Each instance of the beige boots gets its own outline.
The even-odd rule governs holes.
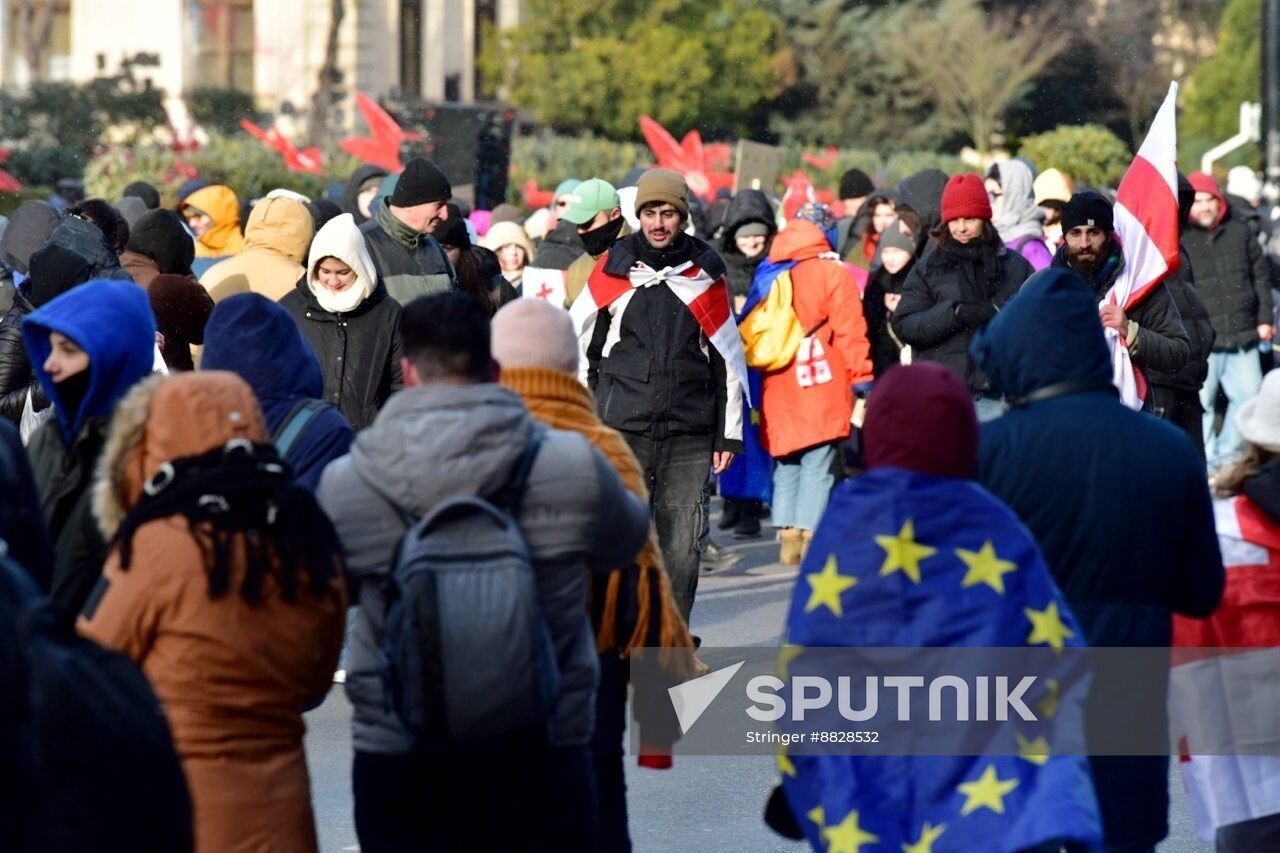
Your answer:
[[[779,533],[779,538],[781,545],[779,563],[785,566],[801,565],[812,539],[812,531],[804,531],[793,528],[780,528]]]

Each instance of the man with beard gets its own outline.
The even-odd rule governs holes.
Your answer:
[[[1062,209],[1063,244],[1056,253],[1052,266],[1060,268],[1068,268],[1082,277],[1092,288],[1099,301],[1103,300],[1125,266],[1126,260],[1119,242],[1113,232],[1112,204],[1097,191],[1087,190],[1073,195]],[[1165,286],[1160,283],[1139,306],[1127,310],[1109,303],[1100,307],[1100,318],[1104,327],[1116,330],[1126,342],[1133,364],[1145,373],[1151,369],[1166,374],[1178,373],[1186,364],[1190,355],[1190,342],[1177,308]]]
[[[599,178],[591,178],[576,187],[569,197],[569,206],[561,213],[561,219],[573,223],[587,253],[574,261],[566,271],[566,289],[565,308],[569,307],[581,292],[598,260],[616,241],[632,233],[621,213],[619,195],[612,185]]]
[[[706,521],[702,495],[710,467],[721,474],[742,449],[743,397],[746,370],[739,337],[730,310],[723,259],[706,243],[683,232],[689,216],[689,188],[678,172],[652,168],[637,183],[636,205],[641,231],[620,239],[599,258],[571,311],[580,340],[586,341],[587,383],[596,395],[601,420],[622,434],[644,470],[656,528],[676,602],[688,622],[696,591],[700,558],[697,541]]]

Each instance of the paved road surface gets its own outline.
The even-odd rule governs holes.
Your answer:
[[[761,808],[777,778],[773,757],[679,757],[672,771],[652,771],[636,768],[631,759],[628,774],[631,833],[637,851],[734,851],[799,851],[806,846],[778,838],[760,822]],[[703,575],[694,616],[694,629],[708,646],[778,645],[796,572],[776,565],[777,543],[760,541],[734,547],[745,555],[742,563],[722,572]],[[353,822],[350,789],[349,705],[341,688],[333,690],[325,704],[308,716],[307,748],[322,853],[358,850]],[[1196,841],[1176,769],[1171,779],[1171,837],[1157,849],[1161,853],[1207,853],[1213,849]]]

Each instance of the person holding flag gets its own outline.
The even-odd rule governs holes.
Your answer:
[[[585,347],[586,381],[596,396],[601,421],[621,433],[644,470],[656,527],[675,598],[687,623],[693,606],[699,574],[698,540],[706,521],[702,495],[710,469],[722,474],[742,448],[746,365],[725,282],[725,264],[713,247],[683,231],[689,220],[689,189],[681,175],[669,169],[650,169],[638,181],[636,203],[641,230],[616,242],[600,257],[570,311],[580,343]]]
[[[1010,509],[973,481],[977,472],[978,425],[969,387],[958,375],[938,363],[891,367],[879,380],[862,435],[868,474],[842,483],[833,494],[795,588],[788,620],[787,643],[801,647],[1050,647],[1057,651],[1083,645],[1083,633],[1053,580],[1036,543]],[[1051,755],[1046,741],[1019,742],[1019,755],[944,756],[783,754],[779,761],[788,811],[771,802],[766,818],[776,830],[807,839],[815,850],[976,850],[1017,851],[1101,843],[1102,835],[1098,807],[1082,755]],[[789,670],[802,666],[806,652],[800,651]]]

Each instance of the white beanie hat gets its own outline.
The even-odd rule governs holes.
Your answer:
[[[521,298],[508,303],[497,312],[491,321],[491,355],[502,368],[535,367],[548,368],[577,377],[579,358],[578,342],[569,313],[544,300],[531,298]]]
[[[1272,370],[1265,376],[1259,393],[1242,405],[1236,417],[1236,425],[1240,434],[1246,441],[1272,453],[1280,453],[1280,370]]]

